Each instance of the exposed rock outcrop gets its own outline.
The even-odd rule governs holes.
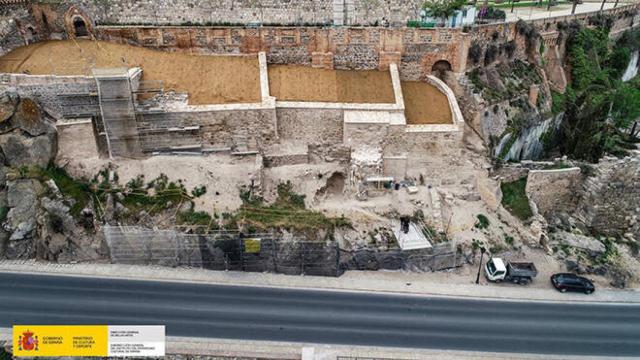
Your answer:
[[[0,258],[15,259],[26,259],[35,258],[56,261],[77,261],[104,258],[107,251],[100,234],[94,234],[93,211],[89,208],[82,211],[74,217],[71,209],[76,201],[64,197],[54,180],[42,175],[42,171],[51,164],[57,153],[57,134],[53,120],[36,102],[29,98],[20,98],[12,89],[2,89],[0,95]]]

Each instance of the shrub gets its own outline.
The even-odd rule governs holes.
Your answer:
[[[482,56],[482,47],[476,42],[475,42],[470,46],[468,54],[469,59],[471,59],[474,64],[477,64],[480,60]]]
[[[490,222],[489,220],[486,216],[482,214],[478,214],[477,217],[477,221],[474,226],[476,227],[474,228],[480,229],[480,230],[488,228],[489,224],[490,226]]]
[[[488,46],[485,52],[484,63],[485,66],[489,65],[494,62],[498,54],[498,47],[492,44]]]

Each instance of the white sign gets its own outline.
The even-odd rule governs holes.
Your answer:
[[[161,357],[165,356],[165,326],[108,326],[108,357]]]

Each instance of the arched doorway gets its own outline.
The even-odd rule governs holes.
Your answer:
[[[432,74],[444,81],[444,76],[445,78],[446,73],[452,71],[452,67],[450,63],[446,60],[439,60],[434,63],[431,70]]]
[[[85,37],[89,35],[85,21],[80,17],[76,17],[73,21],[74,30],[76,38],[77,37]]]

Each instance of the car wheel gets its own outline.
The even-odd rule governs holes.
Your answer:
[[[563,293],[564,293],[568,290],[565,288],[560,288],[559,291]]]
[[[588,295],[592,293],[594,291],[592,290],[585,290],[584,293]]]

